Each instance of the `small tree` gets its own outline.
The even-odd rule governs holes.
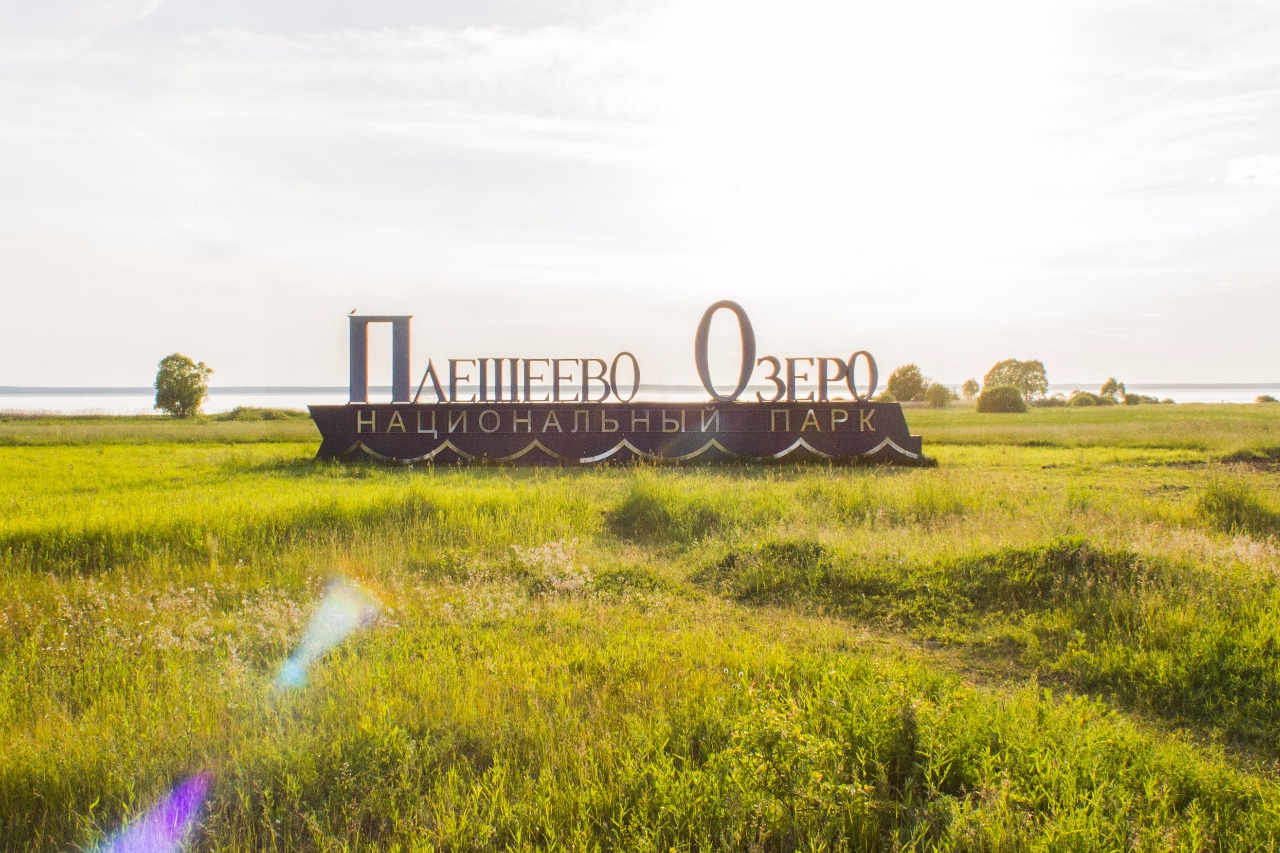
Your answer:
[[[1023,361],[1016,359],[1006,359],[993,366],[984,377],[983,384],[984,388],[1000,385],[1011,385],[1017,388],[1025,401],[1029,402],[1036,396],[1042,396],[1047,392],[1048,384],[1044,364],[1038,360]]]
[[[903,401],[923,400],[927,382],[916,364],[907,364],[895,368],[889,376],[887,384],[887,390],[895,399]]]
[[[930,408],[942,408],[950,404],[954,398],[954,396],[950,389],[940,383],[934,383],[929,385],[924,394],[925,401]]]
[[[154,407],[176,417],[192,417],[197,414],[207,394],[209,376],[214,371],[202,362],[194,362],[185,355],[175,353],[165,357],[159,363],[155,381],[156,395]]]
[[[973,399],[980,392],[980,387],[976,379],[970,378],[964,382],[961,389],[964,400]]]
[[[1109,377],[1102,385],[1099,392],[1099,397],[1108,397],[1117,402],[1126,396],[1127,390],[1124,383],[1119,381],[1113,377]]]

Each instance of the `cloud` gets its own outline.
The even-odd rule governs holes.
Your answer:
[[[349,301],[352,288],[390,310],[413,310],[419,300],[462,291],[492,294],[506,288],[596,287],[646,277],[652,290],[663,285],[680,229],[654,208],[664,189],[653,160],[664,142],[644,49],[645,20],[603,19],[584,26],[446,28],[423,26],[272,33],[225,29],[177,36],[148,29],[122,31],[58,63],[0,64],[0,183],[11,189],[0,222],[15,239],[0,247],[0,261],[13,277],[30,283],[21,297],[32,314],[74,300],[74,335],[92,341],[102,316],[115,303],[181,314],[182,293],[203,292],[205,322],[250,322],[256,311],[230,310],[246,298],[312,303],[331,292]],[[223,378],[261,369],[251,348],[218,358]],[[156,332],[140,331],[132,344],[147,351]]]
[[[69,51],[79,50],[105,34],[145,19],[164,5],[165,0],[40,0],[36,2],[21,0],[0,0],[0,42],[4,42],[7,61],[48,58],[65,55]]]
[[[425,27],[281,34],[224,30],[180,39],[173,59],[186,93],[218,91],[228,96],[276,95],[332,104],[340,108],[352,102],[393,113],[407,111],[426,103],[560,118],[640,122],[652,119],[657,105],[650,68],[635,22],[612,22],[584,28],[550,27],[518,31],[491,27],[456,30]]]
[[[416,0],[275,0],[216,0],[175,0],[146,22],[146,30],[169,35],[227,29],[287,34],[305,30],[316,32],[350,29],[373,30],[418,26],[460,30],[469,27],[501,27],[516,30],[536,29],[549,26],[588,27],[604,19],[633,13],[642,14],[665,0],[436,0],[427,3]]]
[[[104,32],[139,21],[153,14],[164,4],[165,0],[83,0],[74,5],[70,18],[81,30],[100,32]]]
[[[1260,155],[1235,158],[1228,163],[1224,183],[1229,185],[1263,187],[1280,187],[1280,155]]]
[[[77,3],[51,0],[0,6],[0,25],[25,16],[19,35],[95,30],[133,19],[65,56],[24,64],[0,48],[0,183],[11,189],[0,222],[14,238],[0,248],[0,266],[35,285],[22,294],[35,313],[80,305],[86,336],[115,303],[176,305],[175,282],[225,296],[233,287],[295,304],[331,294],[345,315],[353,292],[382,294],[385,309],[412,311],[448,292],[465,305],[510,291],[579,287],[599,298],[574,300],[605,329],[631,293],[662,300],[733,296],[773,319],[772,350],[800,354],[822,335],[844,340],[923,362],[946,351],[984,368],[1001,325],[1070,303],[1110,306],[1119,294],[1144,307],[1206,289],[1244,259],[1262,271],[1273,230],[1252,227],[1280,209],[1276,186],[1280,148],[1280,8],[1270,4],[1145,0],[1120,5],[1096,0],[852,3],[801,0],[786,8],[721,0],[482,0],[423,4],[397,0],[255,0]],[[90,280],[115,302],[93,303]],[[1186,248],[1190,241],[1216,236],[1224,243]]]

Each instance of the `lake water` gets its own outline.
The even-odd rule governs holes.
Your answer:
[[[0,388],[0,412],[43,412],[67,414],[153,414],[154,390],[138,388],[84,388],[66,389]],[[240,406],[251,406],[305,410],[307,404],[342,404],[347,402],[347,390],[332,388],[242,389],[219,389],[211,388],[203,410],[207,413],[225,412]],[[1129,392],[1175,400],[1179,403],[1252,403],[1259,395],[1268,394],[1280,398],[1280,382],[1253,386],[1163,385],[1128,385]],[[705,390],[696,386],[657,386],[642,388],[636,399],[646,401],[696,402],[709,400]],[[1069,393],[1071,389],[1079,386],[1053,384],[1049,393]],[[375,390],[371,395],[375,401],[389,400],[389,389],[379,393]],[[754,398],[749,391],[743,399]]]

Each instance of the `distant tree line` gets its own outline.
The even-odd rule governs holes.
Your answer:
[[[961,386],[960,392],[966,400],[977,398],[977,411],[1024,412],[1032,400],[1045,394],[1047,387],[1047,376],[1043,362],[1036,360],[1005,359],[992,367],[985,376],[981,387],[975,378],[967,379]],[[878,399],[883,401],[924,402],[933,408],[942,408],[958,398],[950,388],[925,376],[917,365],[913,363],[897,367],[891,372],[886,385],[886,391]]]
[[[924,402],[934,408],[940,408],[947,405],[956,398],[955,394],[946,386],[923,375],[919,367],[913,363],[900,366],[892,371],[886,384],[886,390],[878,399],[887,402],[902,401]]]
[[[1030,407],[1100,406],[1169,403],[1174,401],[1128,392],[1124,382],[1109,376],[1096,394],[1076,389],[1069,397],[1062,394],[1048,395],[1048,382],[1046,369],[1042,361],[1010,358],[996,363],[984,376],[981,384],[974,378],[966,379],[959,392],[967,400],[976,398],[976,412],[1024,412]],[[876,399],[887,401],[920,401],[938,409],[958,398],[951,389],[926,377],[916,364],[907,364],[894,369],[889,376],[886,392]],[[1274,398],[1265,395],[1256,402],[1275,402]]]
[[[1128,392],[1125,383],[1113,377],[1109,377],[1102,385],[1097,393],[1076,389],[1068,396],[1058,394],[1041,401],[1038,405],[1049,407],[1080,407],[1126,405],[1131,406],[1145,404],[1173,403],[1173,400],[1167,398],[1163,400],[1156,397]]]

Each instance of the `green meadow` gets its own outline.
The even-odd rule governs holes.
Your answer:
[[[966,408],[906,411],[936,468],[818,466],[559,469],[408,467],[312,461],[319,439],[309,420],[0,419],[0,842],[5,850],[90,850],[188,775],[207,770],[214,779],[192,849],[465,851],[1260,850],[1280,848],[1280,406],[1177,405],[979,415]],[[380,616],[314,665],[305,687],[277,692],[270,685],[333,577],[354,580],[380,602]]]

